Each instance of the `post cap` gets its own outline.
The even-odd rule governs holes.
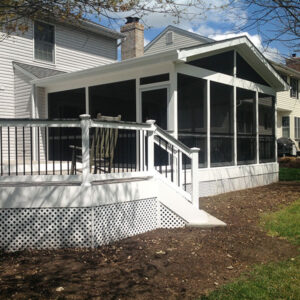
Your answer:
[[[190,149],[192,153],[193,152],[199,152],[200,150],[200,148],[194,147]]]
[[[147,120],[146,123],[149,124],[155,124],[156,121],[154,120]]]
[[[83,120],[87,120],[91,119],[91,116],[88,114],[81,114],[79,117]]]

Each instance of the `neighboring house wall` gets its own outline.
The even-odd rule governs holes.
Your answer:
[[[300,87],[300,76],[298,79],[298,98],[296,97],[292,97],[291,98],[290,91],[277,92],[277,137],[282,137],[283,135],[282,124],[282,118],[288,116],[290,121],[290,138],[294,140],[295,141],[298,148],[299,149],[300,149],[299,145],[300,139],[296,139],[295,134],[295,117],[300,118],[300,95],[299,91]],[[290,83],[290,76],[287,76],[287,82]]]
[[[192,36],[188,36],[189,32],[184,33],[178,32],[171,27],[170,29],[167,28],[160,36],[149,45],[145,47],[145,55],[148,55],[157,53],[170,50],[183,48],[196,45],[203,44],[208,42],[208,39],[202,38],[204,39],[194,37]],[[171,43],[167,43],[167,35],[171,33],[172,35],[172,41]]]
[[[34,55],[34,27],[32,22],[27,32],[18,34],[16,33],[11,36],[0,41],[0,118],[31,117],[30,111],[24,110],[26,107],[30,107],[29,103],[24,103],[29,100],[28,91],[31,87],[25,87],[27,81],[29,85],[30,78],[27,79],[18,71],[14,70],[13,65],[13,61],[66,72],[70,72],[89,68],[113,62],[117,60],[117,40],[112,38],[93,33],[65,25],[55,25],[55,59],[54,63],[35,60]],[[21,97],[23,91],[24,98]]]

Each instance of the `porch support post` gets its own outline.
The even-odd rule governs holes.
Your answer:
[[[155,120],[147,120],[146,123],[150,124],[153,126],[153,130],[147,132],[147,141],[148,159],[147,164],[148,162],[148,170],[149,172],[153,172],[154,170],[154,128]]]
[[[274,148],[275,146],[275,152],[274,150],[275,156],[275,160],[277,163],[278,159],[278,155],[277,138],[277,97],[275,94],[274,99],[274,119],[275,117],[274,122],[274,131],[275,143]],[[291,120],[290,121],[291,123]]]
[[[211,126],[210,127],[211,120],[210,122],[211,117],[210,108],[210,80],[207,80],[207,110],[206,108],[207,116],[207,168],[210,168],[211,166],[211,143],[210,132]]]
[[[84,115],[80,115],[81,120],[82,140],[82,186],[90,186],[91,184],[89,179],[90,167],[90,163],[89,142],[89,137],[90,119],[90,115],[86,114],[82,114]]]
[[[193,148],[191,148],[191,174],[192,194],[192,203],[198,210],[199,208],[199,191],[198,172],[198,167],[199,153],[200,149],[195,147]]]
[[[233,152],[234,164],[236,167],[237,163],[237,89],[236,85],[237,67],[237,60],[236,62],[237,54],[235,50],[234,51],[234,65],[233,72],[234,76],[233,93],[233,107],[234,115],[233,122],[234,136],[234,154]]]
[[[89,87],[85,87],[85,112],[86,114],[90,114],[89,109]]]
[[[257,90],[256,93],[256,163],[259,164],[259,95]]]

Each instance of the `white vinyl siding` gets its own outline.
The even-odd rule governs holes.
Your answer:
[[[0,118],[27,117],[29,112],[23,110],[24,106],[17,108],[17,103],[15,99],[16,86],[15,81],[15,74],[13,68],[13,61],[66,72],[76,71],[110,63],[116,61],[117,57],[117,40],[78,29],[74,27],[55,24],[55,64],[34,59],[34,51],[33,24],[29,24],[29,30],[23,34],[19,33],[13,34],[0,42]],[[25,99],[28,96],[24,95]],[[24,114],[21,114],[22,110]]]
[[[290,127],[289,125],[289,130],[290,132],[289,137],[293,140],[300,140],[300,135],[299,137],[300,132],[299,131],[297,132],[296,120],[300,120],[300,99],[295,98],[291,96],[290,91],[284,91],[282,92],[278,92],[277,95],[277,136],[278,138],[284,136],[284,129],[282,125],[282,117],[287,116],[289,117]],[[290,78],[291,77],[287,76],[287,81],[290,85]],[[298,78],[298,86],[300,79],[299,81],[300,78]],[[296,143],[296,144],[298,148],[298,143]]]
[[[14,94],[15,98],[15,117],[18,118],[31,118],[32,116],[32,107],[31,102],[32,90],[30,82],[31,78],[25,75],[20,71],[16,69],[15,70],[15,76],[14,80],[15,90]]]
[[[201,44],[207,42],[202,42],[198,40],[188,36],[181,34],[178,33],[174,31],[170,30],[165,33],[155,42],[145,51],[145,54],[148,55],[166,51],[174,49],[178,49],[187,47]],[[172,43],[167,43],[168,37],[167,39],[167,35],[171,33],[172,33]]]

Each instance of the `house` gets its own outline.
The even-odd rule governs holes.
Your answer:
[[[30,22],[28,31],[24,33],[17,32],[8,37],[4,38],[4,33],[1,34],[0,51],[0,99],[1,103],[0,118],[21,118],[40,117],[35,112],[31,99],[34,93],[41,93],[40,89],[34,89],[30,82],[31,80],[89,68],[110,63],[117,60],[117,49],[118,39],[123,38],[122,34],[92,22],[88,21],[81,22],[80,24],[64,23],[53,20]]]
[[[286,137],[292,139],[295,143],[298,151],[300,151],[300,90],[299,92],[300,84],[300,72],[293,68],[286,65],[281,64],[273,62],[272,63],[273,66],[282,77],[290,86],[290,90],[278,92],[277,95],[277,137]]]
[[[278,171],[276,139],[276,92],[289,89],[287,84],[246,36],[218,41],[199,39],[195,45],[148,53],[155,43],[143,49],[143,27],[136,18],[130,18],[121,30],[126,37],[122,44],[122,54],[123,60],[83,70],[31,80],[32,85],[42,92],[34,94],[32,101],[38,118],[31,120],[0,120],[0,200],[0,224],[6,226],[0,235],[0,244],[2,248],[14,250],[29,247],[41,248],[50,247],[75,247],[97,246],[135,234],[158,228],[170,228],[186,226],[219,226],[225,224],[202,210],[199,196],[205,196],[272,183],[278,180]],[[175,34],[167,38],[165,31],[155,42],[175,43]],[[106,116],[121,116],[121,121],[104,121],[99,118],[99,114]],[[181,31],[179,35],[186,35],[189,40],[192,36]],[[76,148],[81,155],[77,161]]]

